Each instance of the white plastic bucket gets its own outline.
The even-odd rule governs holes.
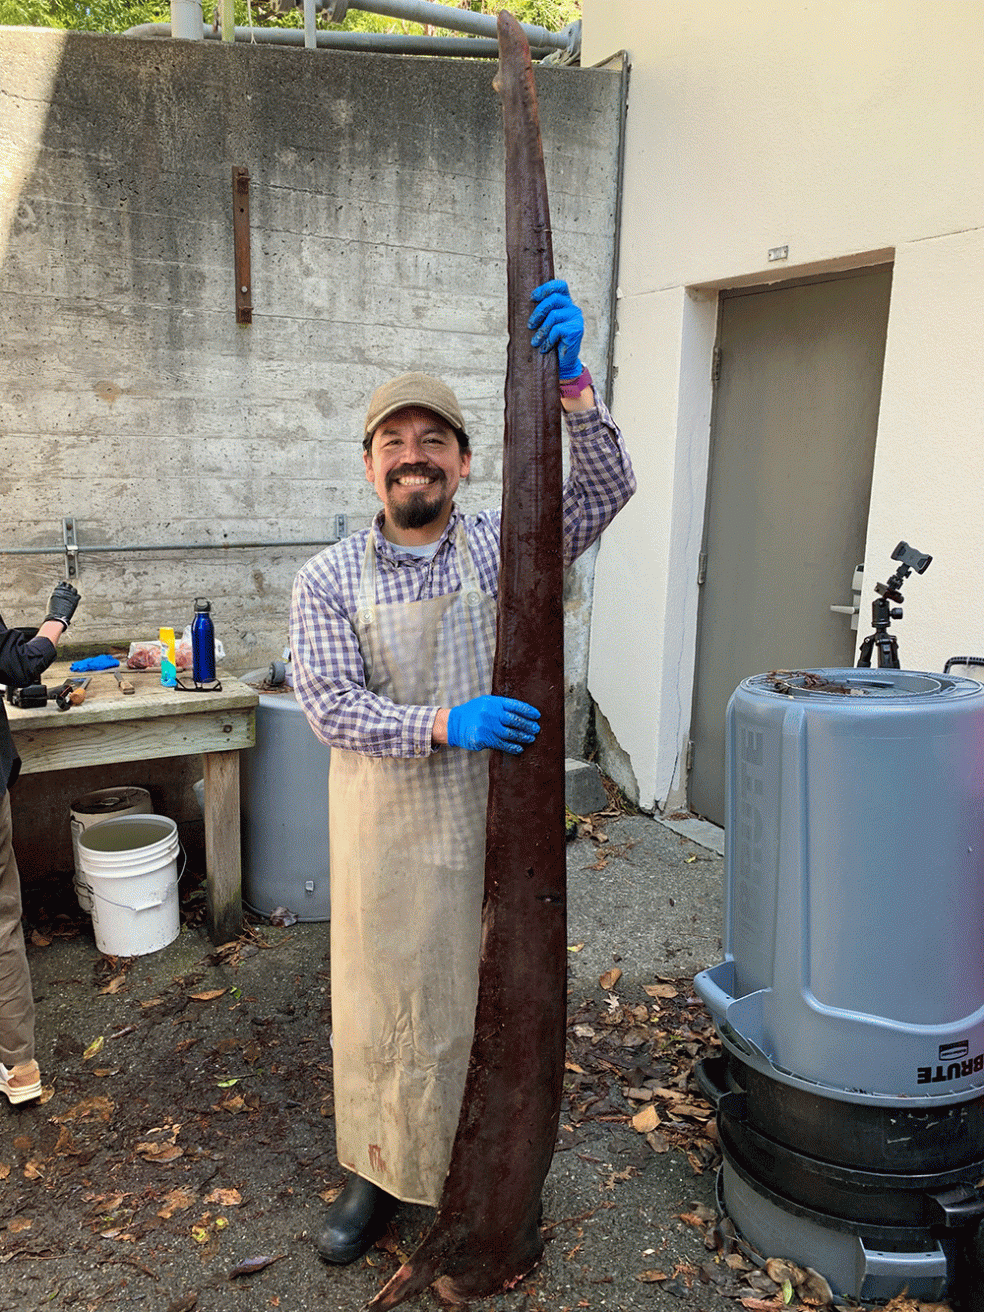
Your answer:
[[[139,956],[164,948],[178,936],[180,928],[177,880],[178,839],[176,822],[164,816],[135,814],[103,820],[85,829],[79,836],[79,851],[83,873],[93,898],[92,915],[96,946],[104,954],[120,956]]]
[[[107,818],[135,813],[142,814],[153,814],[153,807],[149,792],[144,788],[129,786],[97,790],[79,797],[71,803],[70,820],[75,874],[74,885],[78,902],[84,911],[92,913],[92,895],[85,881],[79,856],[78,841],[79,834],[88,827]]]

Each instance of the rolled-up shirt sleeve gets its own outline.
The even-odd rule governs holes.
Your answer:
[[[357,636],[338,589],[331,587],[330,574],[323,557],[311,562],[296,578],[291,602],[290,637],[295,692],[317,737],[328,746],[358,751],[370,756],[413,758],[428,756],[433,750],[432,729],[439,707],[401,705],[368,691],[364,664]]]
[[[563,493],[564,554],[568,566],[593,544],[636,490],[635,476],[621,433],[603,402],[596,395],[596,407],[586,411],[564,413],[570,440],[570,469]]]
[[[55,659],[56,651],[54,644],[46,637],[36,636],[28,640],[19,630],[0,628],[0,682],[15,687],[24,687],[39,681],[41,675]]]

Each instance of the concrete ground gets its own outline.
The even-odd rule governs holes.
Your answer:
[[[28,899],[40,1058],[47,1100],[0,1111],[0,1309],[149,1309],[164,1312],[223,1309],[338,1312],[363,1306],[417,1243],[431,1221],[428,1209],[402,1207],[383,1245],[349,1268],[327,1268],[311,1243],[325,1208],[345,1179],[334,1155],[329,1048],[328,933],[324,923],[277,928],[259,920],[238,943],[218,953],[193,923],[162,951],[124,961],[100,955],[88,924],[74,926],[64,889],[48,888],[45,906]],[[675,1308],[688,1312],[723,1312],[751,1293],[705,1241],[714,1213],[715,1152],[688,1073],[711,1039],[709,1022],[689,988],[694,972],[720,959],[721,856],[646,816],[623,816],[597,822],[568,846],[570,1002],[569,1084],[554,1161],[544,1189],[545,1254],[538,1268],[514,1290],[481,1305],[510,1312]],[[693,1120],[664,1113],[656,1131],[632,1121],[642,1107],[685,1095]],[[434,1310],[438,1300],[428,1291],[416,1305]]]

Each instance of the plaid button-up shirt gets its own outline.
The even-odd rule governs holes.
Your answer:
[[[383,510],[377,515],[373,525],[325,549],[300,569],[294,584],[289,624],[295,692],[319,738],[329,746],[359,751],[373,756],[422,757],[432,753],[431,733],[438,706],[403,706],[369,692],[354,622],[358,607],[359,585],[368,536],[373,533],[378,569],[377,602],[411,602],[454,593],[462,587],[454,539],[462,521],[483,592],[496,597],[500,562],[500,511],[463,515],[456,507],[431,559],[410,554],[382,536]],[[562,493],[565,566],[588,549],[635,491],[634,475],[620,432],[601,401],[588,412],[563,412],[570,436],[570,471]]]

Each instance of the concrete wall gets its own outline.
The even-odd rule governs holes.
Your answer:
[[[188,624],[195,596],[207,595],[233,672],[264,664],[284,647],[291,582],[316,546],[196,551],[189,544],[329,540],[335,514],[347,514],[350,531],[368,524],[378,505],[362,470],[361,439],[366,402],[379,381],[409,369],[445,377],[459,395],[475,450],[470,482],[458,499],[468,511],[498,503],[506,338],[501,113],[490,63],[344,54],[258,46],[154,41],[0,27],[0,497],[0,548],[59,545],[63,515],[77,516],[83,597],[72,640],[92,644],[155,637],[159,626]],[[585,359],[603,380],[610,324],[620,79],[617,72],[551,69],[537,72],[556,264],[586,311]],[[572,575],[568,590],[569,752],[580,755],[589,719],[584,694],[593,556]],[[7,623],[36,623],[65,557],[0,555],[0,598]],[[253,325],[235,323],[232,166],[249,168]],[[138,553],[127,545],[183,544],[186,551]],[[118,554],[86,553],[94,544],[119,546]],[[125,781],[114,776],[71,792]]]
[[[195,595],[212,597],[217,629],[237,669],[280,653],[292,575],[315,548],[86,556],[85,545],[327,540],[336,512],[348,514],[350,530],[367,524],[378,505],[361,469],[361,430],[368,394],[385,377],[410,368],[436,372],[456,389],[477,448],[465,508],[498,503],[505,332],[501,112],[490,63],[352,55],[206,43],[137,42],[119,38],[0,29],[0,69],[5,107],[0,146],[11,162],[2,179],[0,299],[5,325],[0,352],[0,484],[4,507],[1,547],[59,543],[62,515],[77,515],[85,600],[72,636],[88,641],[155,635],[159,625],[189,623]],[[538,74],[557,266],[588,311],[585,356],[603,377],[607,346],[616,178],[617,74],[545,69]],[[250,169],[253,324],[235,324],[231,166]],[[0,556],[4,611],[28,621],[44,603],[48,580],[63,572],[59,558]]]
[[[873,583],[891,572],[890,552],[901,537],[935,557],[929,572],[910,583],[899,639],[905,665],[938,671],[952,654],[984,654],[980,607],[984,385],[980,305],[984,283],[984,138],[979,125],[984,78],[984,34],[979,5],[952,0],[819,0],[784,9],[762,0],[682,5],[665,0],[584,0],[585,64],[626,49],[631,62],[613,403],[632,444],[641,490],[602,542],[598,565],[589,685],[607,724],[608,767],[645,808],[674,807],[685,798],[684,755],[693,689],[697,565],[704,509],[717,289],[894,260],[893,288],[867,541],[861,634],[868,632]],[[788,244],[788,261],[769,263],[768,250]],[[615,665],[629,643],[632,663]]]

